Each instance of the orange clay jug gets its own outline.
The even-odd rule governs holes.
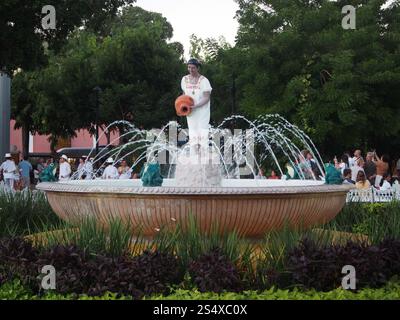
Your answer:
[[[178,116],[186,116],[190,114],[191,112],[191,108],[194,104],[194,100],[190,96],[186,95],[182,95],[178,97],[175,102],[175,106],[176,112]]]

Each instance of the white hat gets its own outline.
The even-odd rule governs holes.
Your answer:
[[[6,153],[5,156],[5,158],[11,158],[12,157],[10,153]]]
[[[107,159],[106,163],[114,163],[113,157],[112,159],[111,157]]]
[[[68,157],[66,155],[62,155],[61,158],[62,158],[67,161],[68,161]]]

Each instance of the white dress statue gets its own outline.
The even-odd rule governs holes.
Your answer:
[[[181,81],[181,88],[185,95],[192,97],[194,101],[194,105],[191,112],[187,117],[189,132],[189,143],[192,145],[199,144],[202,146],[207,146],[209,129],[210,115],[210,97],[212,88],[208,79],[198,73],[199,64],[197,60],[191,59],[188,63],[188,69],[190,73],[189,75],[183,77]]]
[[[177,165],[175,175],[178,185],[187,187],[196,186],[206,187],[217,186],[221,184],[221,172],[219,154],[211,151],[208,144],[209,140],[210,116],[210,98],[212,90],[209,80],[198,72],[200,64],[195,58],[188,61],[188,68],[189,74],[183,77],[181,81],[181,87],[184,94],[190,96],[194,101],[194,105],[191,109],[191,113],[186,116],[189,130],[189,140],[190,150],[189,154],[181,151],[178,155]]]

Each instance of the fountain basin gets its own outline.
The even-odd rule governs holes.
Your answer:
[[[298,180],[283,180],[223,179],[221,187],[176,187],[173,179],[165,179],[162,187],[149,188],[141,187],[141,180],[111,180],[71,181],[59,183],[40,183],[36,188],[46,192],[49,203],[55,212],[61,219],[77,225],[83,217],[90,216],[106,226],[109,217],[117,217],[130,222],[134,231],[141,227],[142,236],[153,237],[161,228],[172,227],[178,223],[185,226],[191,213],[195,218],[202,232],[210,232],[213,226],[218,226],[219,233],[236,231],[240,236],[251,238],[262,238],[268,231],[280,229],[283,225],[309,227],[332,220],[344,206],[347,192],[353,187],[346,185],[325,185],[320,181]]]

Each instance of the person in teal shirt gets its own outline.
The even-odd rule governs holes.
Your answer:
[[[29,188],[31,184],[30,176],[32,171],[33,171],[33,168],[31,164],[28,160],[28,156],[24,156],[23,160],[18,164],[18,166],[21,176],[24,186],[24,188]]]

